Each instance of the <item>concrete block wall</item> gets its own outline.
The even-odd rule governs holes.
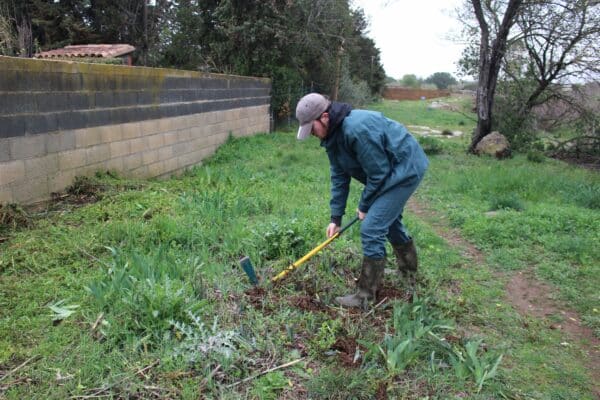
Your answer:
[[[269,131],[270,80],[266,79],[163,69],[0,57],[0,203],[33,203],[51,198],[51,193],[63,191],[78,175],[89,175],[99,170],[114,170],[125,176],[141,178],[167,176],[197,164],[210,155],[231,135],[242,136]]]

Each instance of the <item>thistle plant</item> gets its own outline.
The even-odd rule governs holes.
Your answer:
[[[192,363],[203,361],[213,361],[221,364],[231,359],[234,353],[237,349],[237,345],[241,343],[241,339],[235,331],[231,330],[220,330],[218,326],[218,319],[216,315],[211,326],[206,326],[199,316],[189,311],[187,313],[191,321],[191,325],[180,321],[170,321],[177,332],[176,336],[181,337],[181,341],[175,350],[174,356],[182,356],[188,361]]]

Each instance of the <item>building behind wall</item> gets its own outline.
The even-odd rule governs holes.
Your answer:
[[[35,58],[41,58],[58,60],[107,63],[122,64],[132,66],[132,56],[136,48],[127,44],[91,44],[89,45],[70,45],[63,48],[41,52],[34,55]]]

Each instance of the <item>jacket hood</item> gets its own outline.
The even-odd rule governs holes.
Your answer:
[[[329,111],[329,125],[328,134],[326,138],[321,141],[321,146],[329,147],[329,143],[333,143],[335,137],[336,137],[340,127],[344,119],[349,115],[352,110],[352,106],[346,103],[332,102]]]

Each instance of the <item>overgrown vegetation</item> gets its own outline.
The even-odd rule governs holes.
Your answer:
[[[54,49],[70,44],[101,43],[126,43],[135,46],[134,64],[241,75],[267,77],[272,79],[272,104],[275,120],[284,121],[292,116],[297,100],[309,91],[317,91],[357,105],[362,105],[378,97],[383,88],[385,76],[379,52],[373,40],[367,36],[368,22],[362,10],[354,8],[348,0],[326,1],[304,0],[291,2],[279,0],[266,2],[222,1],[129,1],[120,3],[110,0],[73,0],[67,1],[3,0],[0,10],[0,54],[31,56],[37,51]]]
[[[417,217],[408,210],[404,216],[420,251],[421,271],[417,295],[408,303],[397,276],[387,276],[377,306],[365,314],[332,307],[334,297],[347,291],[358,271],[360,241],[355,227],[277,286],[251,288],[237,261],[248,254],[263,282],[323,240],[328,214],[328,163],[317,141],[296,142],[293,131],[228,141],[209,161],[182,176],[164,181],[130,182],[113,175],[100,174],[95,181],[105,189],[97,201],[79,207],[32,215],[34,225],[8,228],[0,250],[0,394],[8,399],[53,399],[90,397],[214,399],[258,398],[352,398],[593,399],[595,382],[581,343],[551,325],[561,321],[562,314],[542,319],[520,315],[506,297],[504,284],[514,272],[529,273],[553,287],[556,298],[578,312],[587,326],[600,331],[597,304],[600,226],[597,203],[600,181],[594,173],[551,160],[536,164],[520,154],[505,162],[465,155],[468,138],[439,138],[444,152],[430,155],[431,167],[417,195],[418,202],[440,214]],[[429,109],[426,102],[384,102],[375,107],[405,123],[453,130],[473,127],[462,114]],[[482,250],[481,261],[465,256],[464,249],[447,243],[435,230],[445,219]],[[352,214],[361,189],[354,183],[347,214]],[[83,178],[76,187],[86,188]]]
[[[432,137],[425,136],[419,137],[418,141],[426,154],[431,155],[440,154],[443,150],[443,146],[440,140]]]
[[[477,97],[478,124],[469,150],[474,152],[477,143],[493,130],[500,129],[501,133],[511,138],[515,147],[525,147],[535,140],[531,124],[535,110],[547,105],[564,110],[554,119],[559,123],[571,114],[577,115],[576,119],[583,123],[587,111],[577,97],[568,92],[573,82],[586,82],[596,93],[587,99],[597,97],[598,51],[600,32],[598,28],[600,20],[597,5],[586,0],[544,0],[532,2],[517,0],[482,2],[478,0],[464,3],[457,13],[463,25],[463,37],[468,41],[458,66],[463,74],[478,76]],[[596,109],[592,114],[597,114],[597,100],[591,100],[592,108]],[[594,140],[598,142],[598,134],[593,132]],[[570,109],[564,113],[565,106]]]

